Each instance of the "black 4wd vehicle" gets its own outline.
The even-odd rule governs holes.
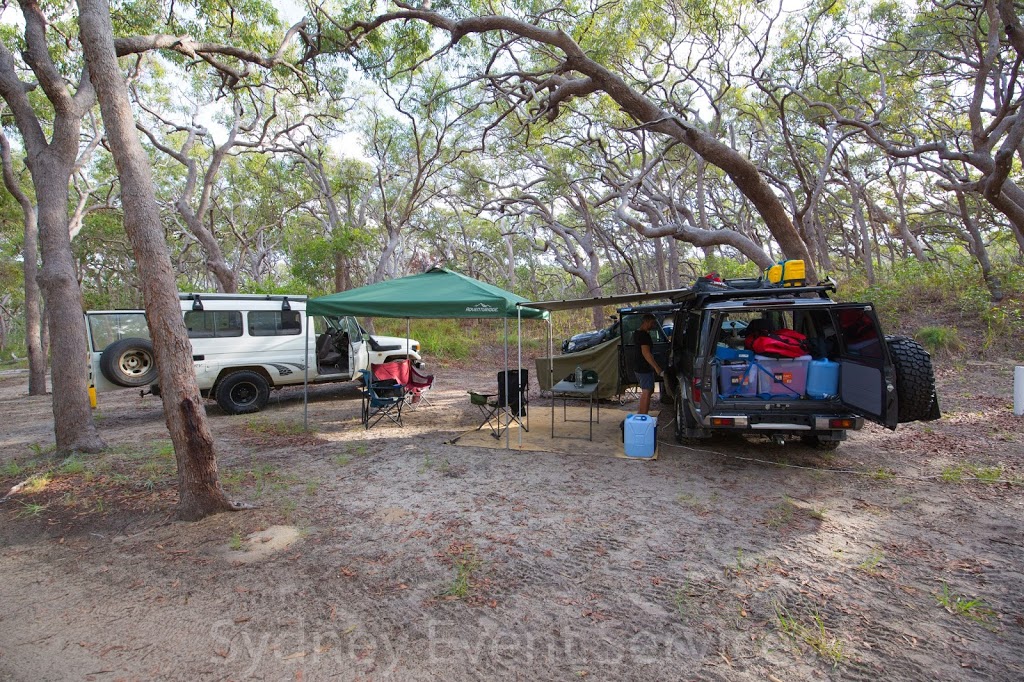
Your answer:
[[[898,423],[940,418],[930,354],[914,340],[903,336],[884,337],[872,303],[839,303],[829,299],[835,283],[785,288],[758,280],[727,280],[723,282],[701,281],[675,298],[678,305],[667,384],[675,403],[677,441],[706,438],[719,431],[766,435],[777,441],[800,437],[804,442],[825,449],[834,449],[850,430],[861,429],[866,418],[894,430]],[[764,334],[780,340],[788,331],[793,330],[807,338],[801,344],[805,355],[786,358],[752,350],[748,339]]]

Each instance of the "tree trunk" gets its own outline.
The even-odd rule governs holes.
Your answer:
[[[678,243],[675,239],[669,240],[668,255],[668,289],[676,289],[680,288],[679,253]]]
[[[0,156],[2,160],[4,184],[22,208],[24,227],[23,262],[25,307],[25,325],[26,349],[29,366],[29,395],[37,396],[46,395],[46,376],[47,364],[42,335],[42,300],[38,280],[38,226],[35,206],[21,188],[15,177],[9,142],[6,136],[0,130]]]
[[[97,94],[109,144],[121,180],[125,227],[133,247],[139,271],[143,273],[142,286],[159,375],[159,383],[167,424],[176,453],[179,488],[178,517],[187,520],[198,520],[210,514],[234,509],[219,484],[213,441],[195,379],[191,345],[181,315],[174,274],[156,201],[148,158],[137,136],[126,86],[117,62],[113,39],[113,30],[106,0],[79,0],[81,37],[87,65]]]
[[[968,234],[970,250],[977,260],[982,270],[983,277],[989,290],[993,301],[998,302],[1005,298],[1000,278],[993,273],[988,251],[981,233],[968,207],[965,194],[958,190],[956,194],[957,202],[963,224]]]
[[[860,247],[860,254],[865,270],[866,278],[869,285],[873,285],[875,281],[873,265],[873,259],[869,229],[860,198],[860,188],[851,180],[849,186],[851,192],[852,204],[851,208],[853,220],[859,231]]]
[[[47,306],[47,322],[54,359],[51,369],[56,453],[61,454],[76,452],[98,452],[106,446],[98,434],[93,421],[88,392],[88,360],[85,347],[86,331],[80,287],[76,275],[68,223],[68,187],[74,156],[67,158],[55,143],[33,158],[30,167],[37,194],[42,264],[39,281]]]

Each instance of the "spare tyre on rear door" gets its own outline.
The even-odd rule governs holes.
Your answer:
[[[930,355],[926,349],[914,339],[904,336],[887,336],[886,340],[894,367],[897,381],[898,421],[904,423],[915,421],[929,421],[941,418],[941,414],[935,389],[934,375]]]
[[[111,344],[102,351],[99,364],[102,375],[113,384],[124,387],[139,387],[144,386],[156,380],[157,372],[152,344],[149,340],[141,338],[125,338]]]

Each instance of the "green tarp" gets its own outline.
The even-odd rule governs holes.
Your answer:
[[[523,319],[547,319],[547,311],[526,307],[517,308],[517,303],[527,303],[526,299],[497,287],[443,268],[433,268],[425,273],[383,282],[312,299],[307,302],[307,313],[313,315],[348,315],[370,317],[413,318],[517,318],[520,310]]]
[[[619,346],[620,338],[616,338],[580,352],[556,356],[552,358],[537,358],[536,365],[538,382],[542,390],[550,390],[553,378],[554,384],[574,373],[577,364],[583,369],[592,369],[598,373],[599,385],[596,397],[604,399],[610,398],[620,393],[619,378]],[[635,382],[633,380],[623,381],[624,386]],[[552,361],[554,368],[553,373],[550,369]]]

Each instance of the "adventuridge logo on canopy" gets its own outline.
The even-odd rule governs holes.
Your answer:
[[[495,313],[499,312],[498,308],[494,306],[481,302],[473,306],[466,306],[466,312],[475,313]]]

